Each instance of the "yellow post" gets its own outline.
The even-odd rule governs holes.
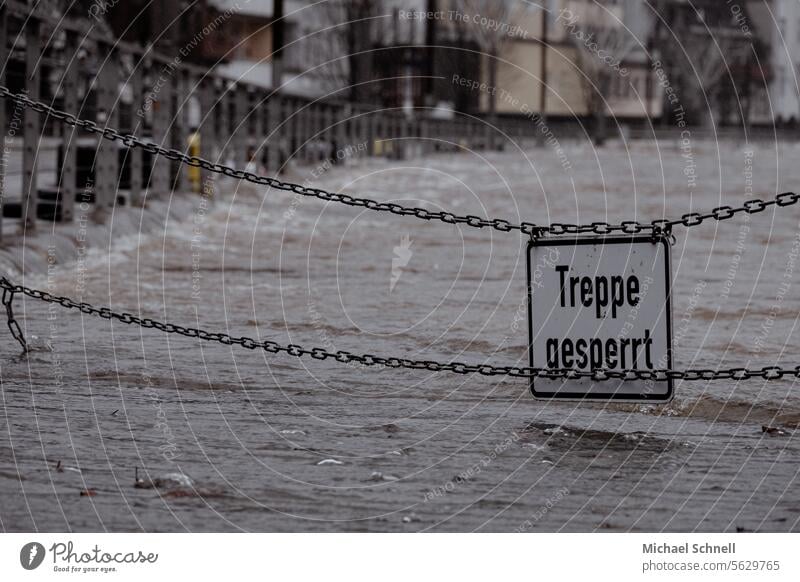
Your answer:
[[[193,166],[187,166],[187,174],[192,192],[201,193],[201,171],[199,167]],[[188,137],[188,151],[190,156],[200,157],[201,153],[200,144],[200,136],[198,131],[192,131]]]

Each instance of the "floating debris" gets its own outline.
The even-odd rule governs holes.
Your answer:
[[[544,429],[543,432],[545,434],[555,436],[570,436],[570,433],[559,426],[555,426],[557,427],[552,427]]]
[[[30,335],[27,340],[27,352],[51,352],[56,351],[51,341],[47,339],[43,339],[36,335]]]
[[[531,450],[538,451],[545,450],[547,447],[544,445],[538,445],[534,443],[523,443],[523,447],[529,449],[533,449]]]
[[[777,427],[773,427],[762,425],[762,433],[768,434],[774,436],[790,436],[791,433],[783,429]]]
[[[173,499],[188,498],[214,499],[225,498],[229,497],[229,494],[223,490],[218,488],[206,489],[199,489],[193,488],[189,489],[183,488],[168,490],[162,493],[162,498],[169,498]]]
[[[399,480],[399,478],[393,475],[385,474],[381,472],[375,471],[370,476],[366,481],[375,482],[390,482]]]
[[[97,491],[93,488],[88,488],[80,491],[80,496],[82,497],[86,496],[87,497],[93,497],[97,495]]]
[[[58,460],[56,464],[55,469],[56,472],[62,473],[65,471],[69,471],[79,473],[83,472],[78,468],[67,466],[62,464],[62,461]]]
[[[345,464],[341,461],[334,459],[324,459],[315,464],[320,465],[342,465]]]
[[[135,470],[135,478],[134,487],[142,489],[167,489],[190,488],[194,488],[194,483],[192,479],[186,475],[181,473],[170,473],[151,479],[140,479],[138,476],[138,466]]]
[[[289,435],[301,435],[305,436],[307,434],[305,431],[298,429],[286,429],[280,431],[280,434]]]

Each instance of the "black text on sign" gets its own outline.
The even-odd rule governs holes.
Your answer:
[[[531,366],[585,371],[598,370],[663,370],[672,368],[669,242],[665,237],[637,236],[631,237],[551,238],[530,242],[528,249],[529,324]],[[633,380],[551,379],[537,378],[531,380],[532,393],[538,398],[582,398],[598,400],[666,401],[672,397],[673,387],[672,380]]]

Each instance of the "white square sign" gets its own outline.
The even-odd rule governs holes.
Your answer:
[[[569,369],[584,371],[603,369],[611,371],[672,369],[670,281],[671,277],[669,240],[664,236],[638,235],[565,238],[545,238],[530,242],[528,248],[529,332],[530,367]],[[641,401],[668,401],[673,394],[673,380],[631,380],[611,379],[596,381],[590,378],[566,379],[531,378],[531,390],[536,398]]]

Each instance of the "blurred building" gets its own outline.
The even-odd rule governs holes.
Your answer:
[[[771,115],[765,114],[769,100],[768,90],[773,78],[770,60],[770,26],[767,18],[758,23],[752,17],[755,4],[751,2],[721,2],[717,0],[659,0],[653,5],[659,15],[653,37],[654,51],[658,53],[665,75],[665,80],[678,98],[681,109],[669,108],[666,114],[679,115],[688,123],[707,125],[714,124],[748,124],[771,121]]]
[[[572,117],[589,115],[590,109],[588,95],[578,63],[580,44],[563,25],[562,11],[567,10],[582,17],[596,3],[589,0],[547,0],[539,4],[520,2],[475,3],[456,0],[387,0],[385,12],[392,15],[382,21],[376,55],[376,68],[380,77],[396,79],[383,88],[382,97],[387,105],[397,105],[402,102],[472,113],[490,114],[493,105],[498,115],[522,117],[544,112],[548,117]],[[611,114],[619,118],[640,119],[661,114],[661,101],[646,48],[651,23],[639,0],[610,1],[603,22],[592,21],[592,25],[625,28],[643,41],[625,52],[621,60],[626,74],[614,76],[611,87],[603,97]],[[476,12],[477,5],[486,12]]]
[[[661,93],[657,90],[647,46],[652,26],[652,17],[641,0],[617,0],[602,2],[591,0],[549,0],[543,3],[547,10],[529,6],[518,15],[518,22],[526,34],[517,34],[512,37],[503,53],[499,85],[517,94],[536,111],[542,111],[542,98],[545,104],[544,112],[548,117],[583,116],[590,113],[592,99],[598,97],[605,102],[608,113],[619,119],[642,119],[661,115]],[[597,61],[591,66],[609,68],[609,87],[604,87],[583,70],[582,62]],[[510,112],[515,108],[512,102],[501,107]],[[614,67],[602,61],[608,55]],[[542,92],[541,83],[547,86]]]
[[[800,119],[800,91],[798,79],[800,75],[800,3],[796,0],[751,0],[747,5],[749,21],[754,28],[753,33],[767,48],[769,65],[772,73],[768,80],[768,94],[754,105],[754,117],[757,121],[796,124]]]
[[[269,88],[274,87],[273,68],[273,37],[274,5],[273,0],[249,0],[245,2],[238,0],[207,0],[209,7],[209,22],[219,22],[217,29],[204,36],[217,37],[213,45],[216,49],[216,59],[215,67],[218,73],[234,81],[240,80],[254,85]],[[204,29],[200,28],[201,35]]]
[[[800,3],[796,0],[650,0],[543,0],[539,2],[475,0],[328,0],[319,4],[300,0],[198,0],[192,3],[163,0],[128,0],[108,5],[104,16],[116,36],[154,47],[165,54],[182,54],[185,60],[214,67],[233,80],[242,79],[266,87],[281,86],[285,92],[311,97],[325,96],[406,109],[419,115],[447,116],[456,111],[512,117],[543,113],[552,120],[592,116],[601,102],[605,113],[626,121],[685,118],[686,123],[752,123],[787,122],[800,119],[797,75],[800,67]],[[600,50],[620,60],[614,75],[591,70],[593,54]],[[665,83],[679,97],[680,111],[665,96]],[[587,50],[586,35],[606,40]]]

